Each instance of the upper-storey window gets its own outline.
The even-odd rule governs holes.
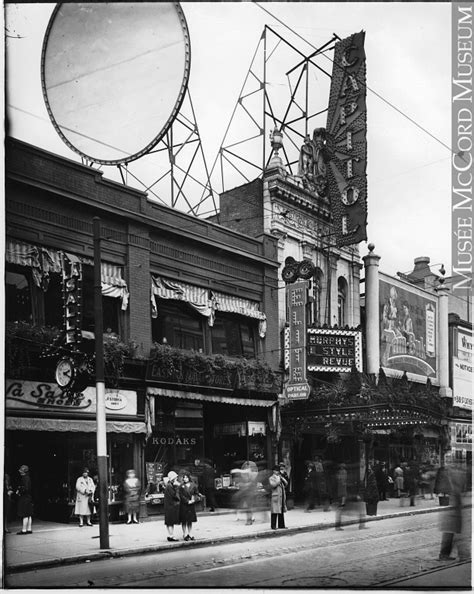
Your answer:
[[[157,300],[157,317],[152,320],[152,335],[153,341],[163,344],[168,344],[174,347],[189,350],[204,351],[204,347],[203,316],[197,313],[186,303],[170,300]]]
[[[216,354],[221,354],[231,356],[242,356],[248,358],[254,358],[256,355],[255,340],[257,333],[257,325],[256,321],[239,316],[219,312],[216,316],[213,327],[210,329],[212,340],[212,352]]]

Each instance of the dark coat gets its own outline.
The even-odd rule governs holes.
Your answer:
[[[440,518],[440,530],[444,532],[455,533],[461,533],[463,529],[463,519],[462,494],[466,487],[465,478],[465,473],[460,469],[456,468],[452,469],[445,468],[443,480],[445,480],[447,484],[443,486],[443,492],[448,492],[450,499],[450,507],[445,511],[439,514]],[[446,485],[449,483],[449,487]]]
[[[197,486],[193,482],[189,482],[187,488],[183,483],[179,489],[180,504],[179,513],[179,519],[181,523],[192,523],[197,521],[195,507],[195,503],[189,503],[189,502],[193,496],[196,500],[199,496],[199,492]]]
[[[164,521],[165,525],[170,526],[180,523],[180,516],[179,514],[180,508],[179,485],[174,485],[170,480],[166,486],[164,492]]]
[[[141,487],[139,479],[135,478],[136,479],[126,479],[123,485],[123,489],[125,497],[124,502],[125,511],[128,513],[135,513],[139,511],[140,501],[140,493]]]
[[[33,506],[31,490],[31,480],[29,475],[26,474],[21,476],[19,485],[17,489],[17,494],[19,497],[17,503],[17,513],[18,517],[22,518],[32,516],[33,512]]]

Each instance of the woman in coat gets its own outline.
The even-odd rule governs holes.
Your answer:
[[[342,511],[346,503],[347,495],[347,472],[345,464],[341,463],[339,466],[335,476],[336,480],[336,496],[337,504],[335,522],[335,530],[343,530],[341,525],[342,519]]]
[[[124,503],[125,511],[127,514],[127,524],[136,523],[138,525],[139,521],[136,514],[139,513],[140,497],[140,482],[136,475],[135,471],[133,469],[126,471],[126,478],[123,485],[124,494],[125,498]]]
[[[168,481],[164,490],[164,522],[167,528],[168,534],[167,540],[171,542],[177,542],[178,539],[174,538],[174,525],[179,524],[180,522],[180,501],[179,490],[180,484],[178,480],[177,472],[171,471],[168,474]]]
[[[272,474],[269,478],[269,483],[271,490],[271,500],[270,504],[271,518],[271,529],[277,529],[277,520],[278,522],[278,528],[285,528],[284,514],[287,510],[286,503],[286,495],[285,488],[287,485],[287,481],[281,475],[279,466],[274,466],[272,470]]]
[[[191,534],[192,528],[192,524],[197,521],[195,507],[195,503],[200,500],[198,488],[191,480],[189,474],[185,473],[182,476],[182,483],[179,489],[180,504],[179,517],[182,527],[184,541],[194,540],[194,538]]]
[[[76,500],[74,512],[79,518],[79,527],[84,526],[84,517],[88,526],[93,526],[90,520],[91,510],[90,502],[92,501],[95,490],[95,485],[93,480],[89,475],[89,468],[84,468],[82,475],[76,480]]]
[[[20,534],[18,535],[32,534],[32,522],[33,506],[31,484],[31,480],[29,474],[29,468],[27,465],[23,465],[19,468],[20,480],[16,493],[19,498],[17,504],[17,514],[22,520],[22,530],[16,534]]]

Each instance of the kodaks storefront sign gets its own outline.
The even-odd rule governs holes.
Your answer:
[[[6,410],[42,410],[46,411],[75,410],[82,412],[96,413],[96,387],[87,387],[83,392],[72,394],[66,394],[59,389],[56,384],[43,382],[36,382],[16,380],[6,380]],[[135,391],[106,389],[105,400],[106,409],[115,415],[137,415],[137,396]]]

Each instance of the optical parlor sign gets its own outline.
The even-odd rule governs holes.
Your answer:
[[[361,332],[356,330],[314,329],[310,328],[308,331],[308,340],[307,369],[311,371],[348,372],[354,366],[360,371],[362,371],[361,340]]]
[[[305,311],[307,299],[308,281],[300,281],[287,285],[286,294],[289,322],[289,381],[286,387],[286,394],[288,399],[305,399],[309,397],[310,389],[306,377],[306,326]]]

